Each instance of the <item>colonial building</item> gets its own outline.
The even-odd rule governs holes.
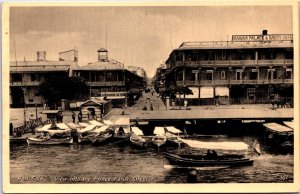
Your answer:
[[[283,104],[288,103],[293,105],[293,34],[268,34],[265,29],[261,35],[233,35],[231,41],[188,42],[182,43],[179,48],[173,50],[165,63],[169,67],[164,76],[165,82],[165,87],[187,86],[194,93],[189,95],[179,96],[182,98],[187,98],[190,104],[224,104],[247,103],[269,103],[275,98],[279,98]]]
[[[104,97],[108,100],[112,100],[113,106],[122,106],[126,103],[133,102],[140,93],[141,89],[143,88],[144,78],[129,70],[125,68],[123,64],[115,60],[108,58],[108,51],[102,48],[98,50],[98,61],[74,69],[74,75],[77,76],[83,77],[86,81],[90,88],[90,97]]]
[[[10,107],[17,108],[27,106],[40,106],[45,103],[44,99],[39,93],[39,85],[44,81],[51,76],[59,76],[57,77],[65,76],[70,76],[73,74],[72,69],[77,66],[78,54],[77,50],[71,50],[59,53],[59,61],[50,61],[46,60],[46,51],[37,51],[37,61],[16,61],[10,62]]]

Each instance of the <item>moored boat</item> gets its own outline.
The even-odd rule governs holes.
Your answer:
[[[165,129],[167,132],[165,134],[167,139],[167,143],[170,145],[175,146],[181,146],[182,142],[181,137],[180,139],[179,134],[182,134],[182,132],[178,129],[172,126],[167,126],[169,127],[165,127]]]
[[[51,123],[53,124],[48,124],[36,129],[37,133],[38,134],[32,137],[28,137],[26,140],[28,144],[29,145],[52,145],[67,144],[71,144],[73,143],[73,139],[71,136],[71,130],[66,124],[62,123]]]
[[[287,122],[283,123],[288,126],[286,126],[276,123],[266,123],[262,125],[266,128],[265,134],[265,138],[264,139],[266,147],[273,151],[283,153],[293,153],[294,147],[294,131],[292,123]]]
[[[165,144],[167,140],[167,139],[165,135],[165,129],[162,127],[155,127],[154,132],[155,136],[152,139],[152,143],[158,147],[156,148],[158,148]]]
[[[94,131],[95,128],[96,130],[96,125],[87,125],[86,127],[78,129],[77,131],[78,135],[78,143],[82,143],[80,144],[87,143],[92,143],[92,141],[93,137],[97,134]]]
[[[93,130],[93,132],[97,135],[95,135],[92,137],[91,138],[92,143],[95,144],[102,144],[107,142],[112,138],[113,134],[112,130],[109,126],[103,125],[105,126],[102,126]]]
[[[115,134],[114,132],[113,138],[116,143],[128,141],[130,137],[131,133],[130,128],[130,123],[129,118],[119,118],[118,121],[117,119],[113,125],[113,126],[115,130]]]
[[[144,135],[142,131],[137,127],[132,127],[131,129],[132,131],[132,135],[131,133],[130,140],[131,144],[139,148],[146,148],[147,144],[147,141],[141,136]]]

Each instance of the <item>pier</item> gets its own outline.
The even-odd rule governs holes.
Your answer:
[[[124,115],[122,115],[119,110],[114,110],[113,114],[112,114],[110,119],[113,120],[120,117],[129,117],[131,121],[139,122],[150,121],[166,121],[203,120],[255,120],[278,121],[284,121],[293,120],[294,116],[294,108],[282,108],[272,109],[272,104],[251,104],[239,105],[201,106],[190,106],[186,108],[182,106],[170,107],[170,110],[166,110],[166,107],[162,100],[159,98],[157,93],[152,94],[147,92],[142,99],[141,97],[134,106],[123,109]],[[143,108],[146,104],[148,99],[153,106],[153,110],[143,110]]]

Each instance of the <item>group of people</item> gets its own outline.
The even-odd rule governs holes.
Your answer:
[[[77,116],[78,118],[78,122],[82,122],[82,112],[80,111]],[[72,120],[74,124],[76,121],[76,115],[73,111],[72,114]]]

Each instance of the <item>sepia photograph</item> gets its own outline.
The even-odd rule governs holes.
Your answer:
[[[278,2],[274,4],[264,2],[243,4],[239,2],[223,3],[128,3],[57,3],[3,3],[2,88],[3,154],[4,192],[153,192],[218,192],[222,191],[241,192],[276,192],[299,191],[299,74],[298,1]],[[46,188],[51,184],[55,184],[55,188]]]

